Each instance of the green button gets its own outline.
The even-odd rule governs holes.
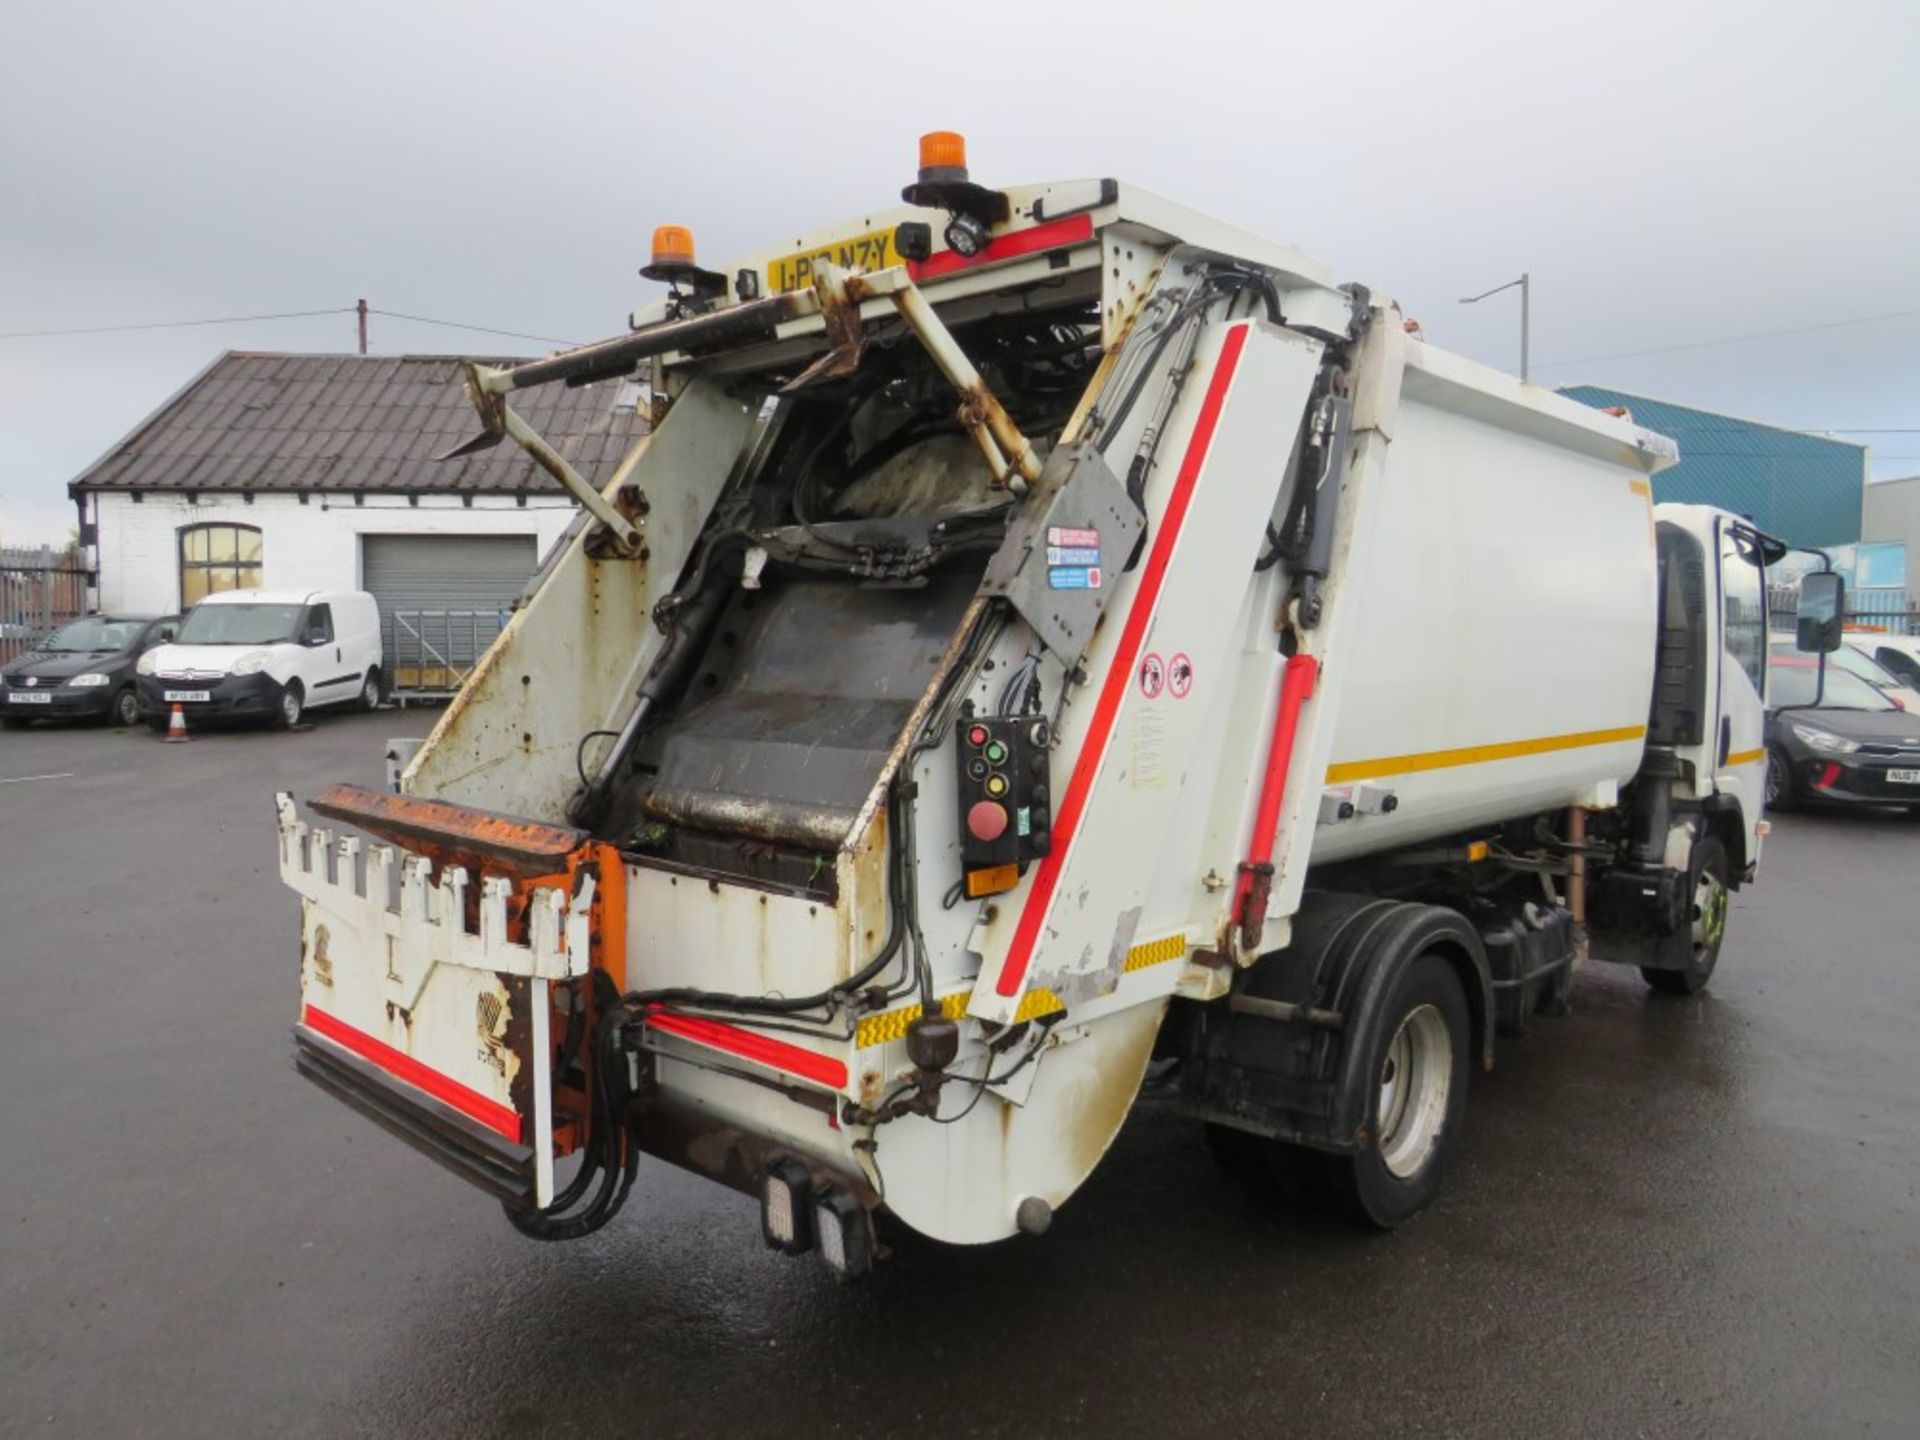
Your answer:
[[[1001,742],[993,741],[986,746],[985,753],[988,760],[994,763],[998,763],[1004,760],[1007,754],[1006,748]]]

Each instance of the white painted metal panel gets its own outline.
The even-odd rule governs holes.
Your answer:
[[[1187,914],[1146,915],[1142,903],[1161,864],[1191,865],[1192,854],[1167,854],[1176,805],[1188,785],[1198,798],[1180,836],[1193,841],[1215,784],[1246,785],[1249,756],[1198,755],[1195,748],[1211,708],[1232,693],[1234,627],[1322,353],[1321,344],[1262,322],[1242,321],[1216,328],[1199,349],[1208,366],[1187,383],[1181,425],[1169,429],[1149,501],[1147,552],[1116,598],[1089,656],[1087,700],[1069,708],[1056,780],[1055,851],[1034,867],[985,932],[981,977],[969,1013],[1005,1023],[1013,1019],[1029,987],[1045,987],[1073,1006],[1116,989],[1129,949],[1159,924],[1184,925]]]
[[[1650,499],[1642,467],[1569,449],[1492,408],[1477,413],[1454,387],[1424,384],[1418,368],[1409,371],[1387,461],[1372,497],[1373,525],[1347,576],[1350,628],[1325,656],[1324,685],[1342,690],[1323,784],[1373,784],[1394,794],[1397,809],[1318,827],[1311,847],[1319,863],[1552,808],[1631,776],[1639,765],[1652,687],[1656,590]]]

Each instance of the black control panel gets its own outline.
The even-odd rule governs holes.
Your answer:
[[[975,883],[974,873],[1017,866],[1050,853],[1052,816],[1049,783],[1049,724],[1043,717],[977,717],[962,720],[956,727],[959,812],[963,865],[968,874],[968,892],[976,895],[1011,888],[1018,875],[1001,873],[1002,884]]]

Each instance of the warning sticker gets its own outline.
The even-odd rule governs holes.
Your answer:
[[[1100,544],[1100,532],[1094,528],[1049,527],[1047,534],[1048,547],[1087,547],[1097,549]]]
[[[1172,697],[1176,699],[1183,699],[1190,693],[1194,679],[1194,668],[1189,656],[1184,652],[1177,652],[1171,659],[1168,669],[1167,688]]]
[[[1048,546],[1047,551],[1047,564],[1051,566],[1061,565],[1070,566],[1098,566],[1102,560],[1098,547],[1082,547]]]
[[[1136,706],[1133,719],[1131,764],[1127,781],[1135,791],[1162,789],[1168,784],[1170,748],[1167,736],[1168,713],[1165,707]]]
[[[1165,684],[1165,666],[1161,656],[1154,652],[1149,652],[1141,659],[1138,670],[1138,681],[1141,692],[1148,699],[1158,698]]]
[[[1057,590],[1070,589],[1078,590],[1101,588],[1102,578],[1100,567],[1060,566],[1048,568],[1048,587]]]

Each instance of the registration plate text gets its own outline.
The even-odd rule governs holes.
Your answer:
[[[180,702],[206,702],[210,700],[210,692],[205,690],[165,690],[164,695],[164,700],[169,703]]]
[[[51,704],[53,697],[49,694],[22,693],[16,692],[8,695],[8,701],[12,704]]]
[[[769,290],[776,293],[801,289],[812,286],[817,266],[825,260],[845,269],[858,269],[870,273],[886,269],[898,263],[900,258],[894,246],[894,233],[891,229],[875,231],[837,241],[800,253],[775,259],[768,266]]]
[[[1901,769],[1897,768],[1887,770],[1887,780],[1893,784],[1920,785],[1920,769]]]

